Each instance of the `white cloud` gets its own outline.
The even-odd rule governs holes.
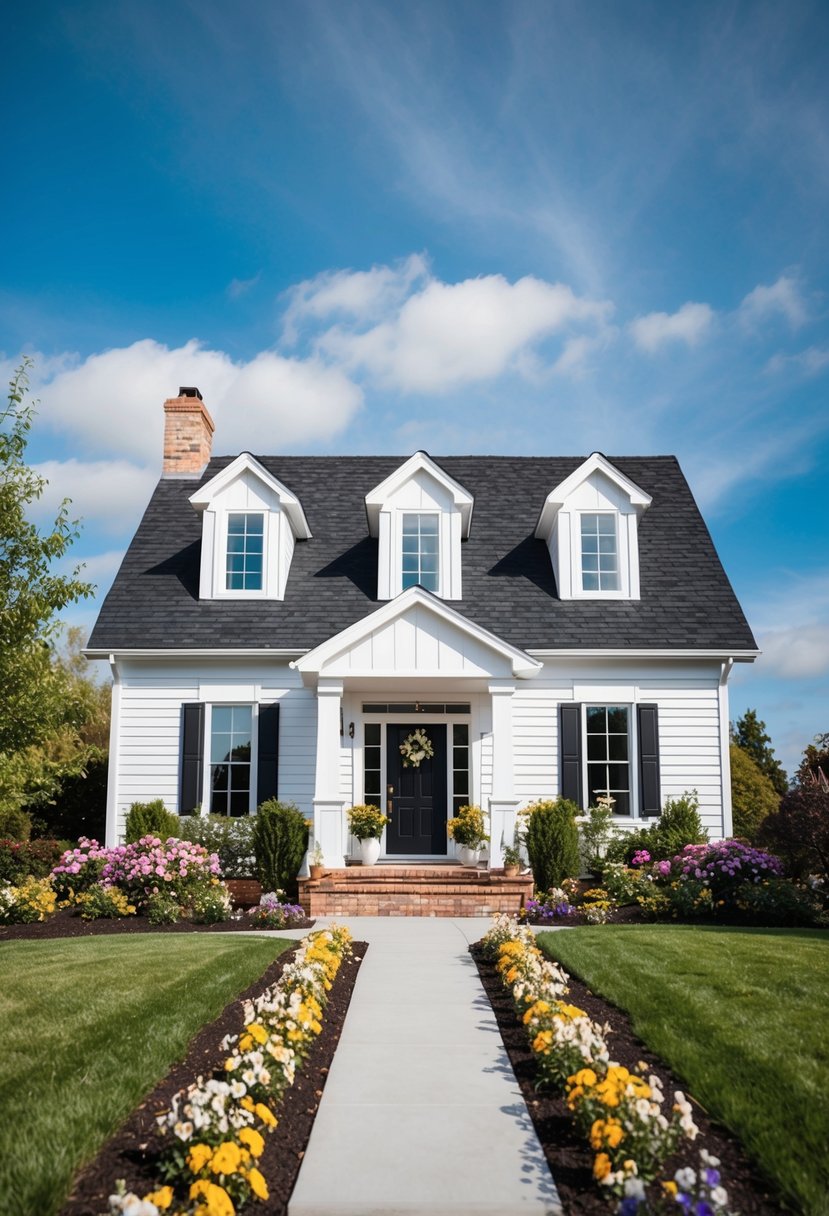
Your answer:
[[[806,376],[819,375],[829,364],[829,348],[824,348],[812,346],[794,354],[786,355],[779,353],[774,355],[767,363],[764,370],[771,375],[785,371],[788,368],[792,368]]]
[[[592,301],[576,296],[570,287],[559,283],[551,284],[528,275],[512,284],[499,274],[449,284],[433,279],[409,296],[395,314],[366,330],[338,323],[319,337],[318,347],[330,358],[351,370],[362,369],[382,384],[408,392],[439,392],[454,386],[493,378],[518,365],[519,357],[540,340],[561,332],[568,333],[571,325],[603,326],[613,307],[606,301]]]
[[[150,497],[159,472],[122,460],[83,462],[73,458],[65,461],[49,460],[33,466],[35,472],[47,479],[48,483],[41,498],[31,505],[30,515],[36,520],[53,520],[64,498],[71,498],[70,518],[81,518],[85,523],[94,522],[105,530],[113,532],[134,528]]]
[[[252,288],[256,286],[261,277],[261,272],[248,279],[243,279],[235,278],[231,280],[226,289],[226,294],[230,300],[237,300],[249,292]]]
[[[738,315],[745,324],[751,327],[769,318],[781,315],[786,318],[792,329],[798,328],[808,320],[809,312],[797,281],[793,276],[783,274],[773,285],[759,285],[744,297],[738,309]]]
[[[710,330],[715,314],[709,305],[704,303],[687,302],[675,313],[655,312],[637,318],[629,325],[635,343],[639,348],[651,353],[667,342],[680,340],[691,346],[696,345]]]
[[[785,679],[822,678],[829,672],[829,574],[799,575],[793,572],[781,572],[784,576],[759,594],[752,615],[757,623],[758,641],[764,653],[759,663],[763,674],[772,673]]]
[[[770,671],[783,679],[824,678],[829,671],[829,623],[769,631],[760,635],[759,641],[763,651],[762,662],[764,672]]]
[[[362,391],[341,371],[316,359],[289,359],[271,351],[262,352],[246,363],[236,363],[225,352],[207,349],[194,339],[175,349],[146,338],[129,346],[74,360],[71,367],[65,357],[54,376],[40,374],[35,388],[41,395],[40,421],[81,441],[85,450],[133,457],[159,468],[163,433],[163,400],[176,395],[179,385],[198,385],[217,426],[213,451],[236,451],[254,445],[261,451],[283,451],[296,445],[326,440],[343,430],[362,405]]]
[[[402,305],[416,283],[425,282],[429,277],[428,263],[422,255],[414,254],[393,266],[381,265],[372,267],[369,271],[344,270],[323,272],[314,278],[300,283],[286,294],[289,304],[284,323],[284,339],[291,342],[297,339],[299,323],[306,320],[323,320],[335,315],[347,316],[355,320],[369,322],[379,320],[390,311]]]

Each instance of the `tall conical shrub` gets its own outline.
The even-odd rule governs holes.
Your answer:
[[[576,804],[565,799],[538,802],[530,806],[526,836],[526,844],[536,889],[546,891],[555,886],[559,886],[565,878],[578,876],[580,867],[578,828],[574,817],[581,812]]]
[[[270,799],[259,806],[253,831],[253,843],[256,860],[257,876],[265,891],[284,890],[292,899],[296,898],[298,889],[297,876],[307,846],[308,836],[308,824],[297,806]]]

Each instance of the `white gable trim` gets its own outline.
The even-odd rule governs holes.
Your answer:
[[[272,492],[277,496],[297,539],[310,539],[312,535],[300,501],[287,487],[271,474],[249,453],[243,452],[227,466],[196,491],[189,500],[194,509],[203,513],[216,497],[241,474],[247,471],[256,477]]]
[[[652,498],[619,470],[600,453],[595,452],[563,481],[550,492],[542,508],[535,531],[535,537],[549,542],[555,520],[559,510],[575,490],[595,472],[601,472],[627,496],[639,516],[651,504]]]
[[[461,515],[462,539],[467,539],[469,535],[473,505],[473,498],[463,487],[442,469],[424,451],[418,451],[368,494],[365,499],[370,535],[376,538],[379,534],[381,509],[401,486],[419,471],[426,472],[448,491]]]
[[[413,587],[346,629],[335,635],[289,665],[305,676],[319,676],[326,664],[344,653],[355,649],[379,629],[403,617],[414,608],[422,609],[434,619],[446,624],[508,662],[514,678],[525,679],[533,677],[542,669],[542,664],[524,652],[476,624],[422,588]],[[405,672],[400,675],[428,674],[439,676],[440,671],[426,673]]]

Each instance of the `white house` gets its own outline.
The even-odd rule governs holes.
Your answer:
[[[122,839],[129,804],[161,796],[171,811],[188,812],[198,805],[235,816],[249,813],[274,794],[312,815],[328,866],[337,867],[353,852],[345,812],[352,803],[373,802],[392,812],[382,849],[386,859],[427,861],[454,855],[445,824],[459,804],[477,802],[490,814],[491,865],[498,866],[522,803],[563,794],[584,806],[609,791],[621,826],[658,814],[666,798],[696,788],[703,819],[713,839],[730,833],[727,682],[733,663],[754,660],[757,647],[675,458],[431,457],[422,451],[407,457],[209,457],[213,426],[198,389],[186,388],[167,403],[163,474],[96,623],[86,654],[110,662],[114,689],[106,840]],[[423,726],[435,754],[416,768],[403,767],[399,744]]]

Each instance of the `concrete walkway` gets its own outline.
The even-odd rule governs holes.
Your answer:
[[[356,940],[367,940],[371,946],[360,970],[343,1031],[289,1209],[289,1216],[462,1216],[561,1216],[560,1202],[489,1005],[466,947],[485,933],[489,919],[395,918],[330,918],[349,925]]]

